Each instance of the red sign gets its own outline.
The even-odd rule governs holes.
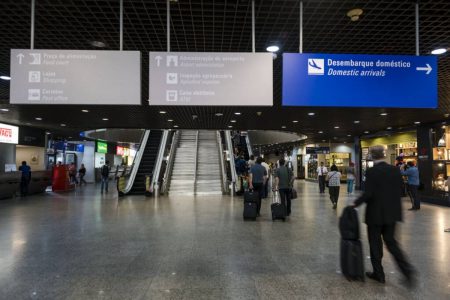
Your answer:
[[[6,128],[1,128],[0,126],[0,137],[11,138],[12,138],[12,129]]]
[[[118,146],[116,148],[116,153],[117,155],[124,156],[124,147]]]

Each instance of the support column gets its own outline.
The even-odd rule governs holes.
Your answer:
[[[432,135],[431,128],[427,126],[419,126],[417,129],[417,135],[418,163],[419,175],[420,179],[424,184],[424,189],[421,193],[427,194],[431,194],[432,190],[432,168],[433,152]]]
[[[354,151],[355,155],[354,159],[355,167],[355,189],[360,191],[361,187],[361,178],[362,172],[361,165],[362,155],[361,146],[361,142],[360,137],[355,137],[354,140]]]

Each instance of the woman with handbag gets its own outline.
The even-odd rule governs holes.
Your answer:
[[[327,173],[326,179],[328,183],[329,192],[330,196],[330,199],[333,205],[333,209],[336,209],[339,196],[340,186],[341,173],[339,172],[337,167],[333,164],[331,167],[330,172]]]

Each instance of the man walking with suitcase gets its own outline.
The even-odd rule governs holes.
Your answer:
[[[286,207],[286,213],[289,217],[291,213],[291,189],[293,184],[294,178],[292,170],[285,166],[285,161],[283,158],[279,160],[280,167],[276,170],[275,177],[275,191],[277,190],[279,191],[281,203]]]
[[[396,222],[402,221],[401,190],[402,182],[402,177],[399,169],[384,162],[384,146],[376,146],[371,148],[370,152],[375,165],[366,171],[366,182],[364,194],[357,199],[354,203],[355,208],[365,202],[366,204],[366,212],[365,221],[367,225],[371,261],[373,268],[373,272],[366,272],[366,276],[381,283],[385,283],[385,274],[382,266],[383,248],[383,239],[389,252],[393,255],[398,266],[410,285],[414,285],[414,270],[412,266],[408,261],[395,238],[395,230]]]
[[[268,175],[266,169],[261,165],[262,161],[262,157],[258,157],[255,164],[251,166],[249,173],[249,188],[257,192],[259,200],[257,204],[257,213],[258,217],[260,215],[261,201],[263,195],[264,183],[266,180]]]

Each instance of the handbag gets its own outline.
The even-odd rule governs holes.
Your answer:
[[[297,199],[297,191],[293,188],[291,188],[291,195],[290,199]]]

